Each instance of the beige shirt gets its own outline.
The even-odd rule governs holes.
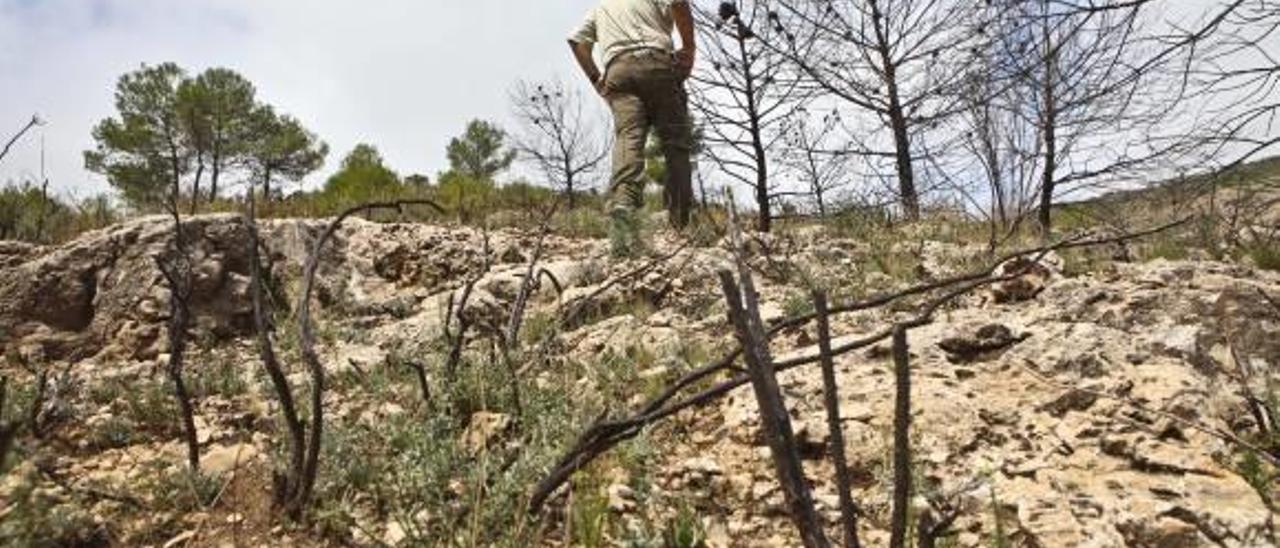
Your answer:
[[[589,12],[584,22],[569,38],[572,42],[598,45],[603,53],[603,59],[606,67],[621,54],[642,49],[654,49],[670,52],[674,50],[672,35],[674,24],[671,8],[673,4],[684,3],[688,0],[603,0],[598,6]]]

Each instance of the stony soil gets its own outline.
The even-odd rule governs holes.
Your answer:
[[[1204,430],[1218,430],[1253,440],[1258,426],[1241,393],[1240,371],[1249,372],[1254,394],[1267,394],[1280,362],[1280,311],[1262,297],[1280,295],[1280,276],[1241,265],[1212,262],[1101,263],[1064,275],[1060,258],[1020,284],[966,297],[910,336],[914,381],[913,436],[919,507],[945,496],[960,507],[953,546],[987,546],[1001,537],[1018,546],[1274,546],[1274,513],[1268,504],[1276,481],[1241,472],[1241,449]],[[154,261],[172,238],[163,218],[139,219],[51,248],[0,244],[0,337],[7,355],[3,371],[17,382],[31,381],[30,370],[51,371],[52,394],[41,413],[52,432],[0,481],[0,525],[23,514],[11,495],[38,475],[43,496],[109,526],[111,544],[152,543],[154,522],[165,521],[171,545],[311,543],[333,538],[274,525],[268,510],[276,405],[259,377],[252,338],[244,225],[233,215],[195,219],[194,368],[224,367],[246,387],[229,395],[207,389],[197,403],[203,470],[224,480],[215,505],[156,516],[143,511],[162,497],[153,479],[184,462],[176,424],[131,424],[118,403],[134,379],[153,378],[163,368],[168,294]],[[504,327],[537,239],[528,233],[403,224],[380,224],[354,219],[343,228],[322,263],[318,293],[323,361],[333,375],[364,374],[437,338],[445,322],[471,321],[476,348]],[[624,412],[662,383],[698,365],[688,348],[723,349],[732,341],[714,274],[731,259],[723,246],[689,247],[642,277],[619,280],[646,260],[609,260],[606,242],[550,236],[529,318],[553,319],[590,295],[593,313],[553,337],[561,359],[590,362],[602,355],[646,356],[635,385],[607,387],[589,375],[563,384],[587,408]],[[649,442],[662,445],[645,470],[605,469],[600,487],[619,532],[672,516],[676,499],[692,506],[711,546],[787,546],[797,544],[759,432],[752,393],[746,388],[655,428]],[[750,244],[767,322],[804,309],[804,279],[818,280],[843,297],[910,284],[868,260],[875,244],[804,228]],[[893,382],[887,347],[879,346],[836,359],[845,436],[866,545],[886,545]],[[824,453],[827,439],[819,371],[811,366],[780,375],[819,508],[836,533],[835,475]],[[262,227],[276,282],[273,297],[283,311],[296,299],[299,271],[321,221],[271,221]],[[976,247],[924,240],[897,244],[916,258],[910,277],[928,279],[983,262]],[[325,399],[333,421],[370,425],[408,412],[401,403],[331,392]],[[460,442],[480,452],[512,427],[506,414],[479,410],[471,416]],[[841,339],[872,333],[911,308],[909,302],[897,308],[838,316],[832,328]],[[370,508],[345,541],[357,544],[398,543],[405,532]],[[815,352],[813,331],[795,328],[774,339],[773,353],[781,358]],[[535,364],[520,373],[543,387],[565,381]],[[464,310],[453,309],[467,279],[479,278]],[[664,234],[655,251],[674,251],[675,243]],[[300,387],[307,379],[298,365],[289,377]],[[634,490],[638,472],[647,475],[645,493]],[[412,395],[412,383],[393,389]]]

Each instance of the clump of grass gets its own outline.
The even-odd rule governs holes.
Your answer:
[[[703,548],[706,544],[706,535],[698,516],[693,506],[687,503],[682,503],[677,513],[668,523],[663,535],[666,547],[675,548]]]
[[[193,398],[197,400],[216,395],[232,398],[247,393],[249,386],[243,377],[239,365],[234,360],[227,356],[211,356],[211,363],[204,363],[201,367],[193,369],[188,381]]]
[[[990,508],[992,513],[994,524],[993,536],[990,540],[990,544],[992,548],[1012,548],[1012,543],[1005,526],[1003,512],[995,486],[992,483],[991,490],[991,497]]]
[[[788,294],[783,303],[783,313],[788,317],[795,317],[813,312],[814,306],[812,298],[802,292],[794,291]]]
[[[562,384],[519,381],[522,406],[515,405],[510,371],[501,361],[491,362],[486,348],[466,352],[452,382],[440,382],[431,406],[407,406],[404,413],[370,422],[357,420],[357,414],[327,423],[314,516],[319,532],[338,542],[350,542],[353,529],[378,537],[382,524],[397,523],[405,532],[407,545],[527,546],[535,543],[546,528],[532,523],[523,508],[529,487],[548,469],[580,428],[600,413],[580,395],[567,393]],[[391,366],[369,371],[359,386],[377,402],[401,395],[417,397],[416,381],[407,369]],[[513,425],[478,452],[460,443],[473,413],[479,411],[508,414]],[[431,356],[404,356],[428,363]]]
[[[1280,245],[1271,245],[1260,243],[1244,247],[1244,252],[1252,261],[1255,266],[1260,269],[1280,272]]]

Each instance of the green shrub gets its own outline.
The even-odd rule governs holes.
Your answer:
[[[1280,272],[1280,245],[1259,243],[1245,247],[1245,251],[1256,267],[1265,270]]]
[[[39,186],[31,183],[10,183],[0,186],[0,240],[14,240],[46,244],[63,242],[71,239],[86,231],[104,227],[119,221],[121,214],[106,195],[95,196],[79,201],[67,200],[49,194]]]

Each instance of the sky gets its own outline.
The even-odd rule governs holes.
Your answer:
[[[402,174],[420,173],[434,176],[446,168],[445,145],[473,118],[489,119],[512,127],[508,92],[517,80],[563,79],[593,97],[569,55],[564,39],[596,0],[123,0],[0,0],[0,139],[6,140],[36,113],[49,122],[18,144],[15,151],[0,163],[0,182],[37,178],[43,138],[52,190],[64,196],[81,197],[110,190],[104,178],[83,170],[82,152],[93,145],[90,132],[96,122],[113,114],[113,89],[120,75],[146,64],[174,61],[193,73],[218,65],[239,71],[257,85],[260,99],[298,118],[330,145],[332,151],[324,168],[307,181],[312,186],[322,181],[358,142],[379,147],[391,167]],[[1218,4],[1218,0],[1163,0],[1161,7],[1175,19],[1185,19]]]
[[[0,164],[0,182],[33,178],[40,170],[40,137],[44,138],[50,188],[61,194],[81,197],[110,190],[104,178],[83,170],[82,151],[92,148],[91,126],[113,113],[113,86],[120,75],[146,64],[174,61],[193,73],[215,65],[237,70],[257,85],[260,99],[298,118],[332,147],[324,169],[311,177],[311,185],[321,181],[358,142],[375,144],[397,172],[434,175],[447,167],[444,148],[471,118],[491,119],[510,126],[509,90],[517,79],[544,80],[557,77],[582,86],[564,40],[595,0],[364,0],[360,2],[329,0],[0,0],[0,140],[6,141],[36,112],[49,123],[28,135]]]

